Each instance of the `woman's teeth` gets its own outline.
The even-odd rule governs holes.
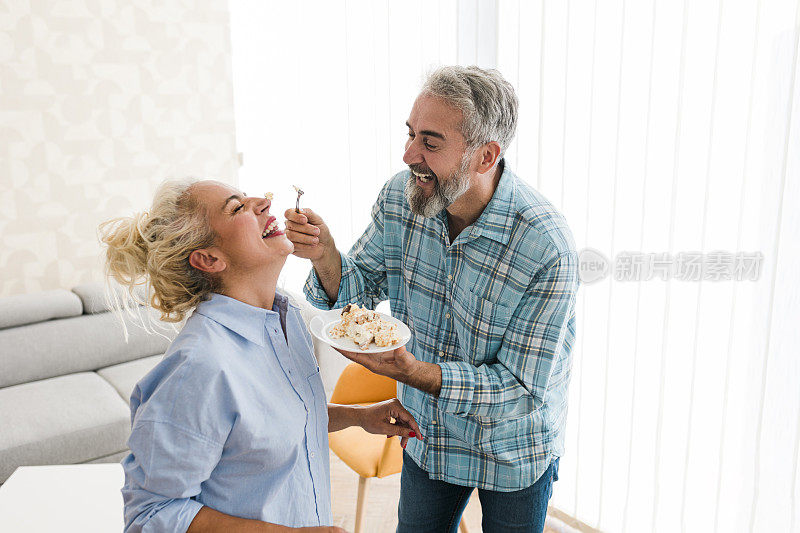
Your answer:
[[[264,238],[271,234],[273,232],[278,228],[278,224],[277,220],[269,224],[262,233],[262,238]]]

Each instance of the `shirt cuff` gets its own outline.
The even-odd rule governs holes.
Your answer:
[[[474,367],[467,362],[460,361],[456,362],[448,362],[436,363],[441,367],[442,377],[441,387],[437,403],[439,408],[444,411],[455,414],[465,414],[469,411],[469,407],[472,403],[475,383],[474,374]]]
[[[143,514],[135,518],[131,524],[129,524],[125,531],[167,531],[186,532],[197,514],[204,505],[191,498],[171,500],[154,514],[147,516]]]
[[[176,531],[186,532],[197,514],[204,505],[193,499],[187,499],[177,512]]]
[[[304,287],[304,293],[308,301],[315,307],[319,309],[327,310],[344,307],[348,303],[352,303],[354,295],[359,293],[359,288],[355,265],[349,257],[340,252],[340,256],[342,268],[340,284],[336,302],[331,303],[325,290],[314,268],[312,268]]]
[[[303,289],[305,295],[308,302],[312,304],[316,308],[326,310],[331,309],[331,304],[325,291],[317,275],[316,270],[312,267]]]

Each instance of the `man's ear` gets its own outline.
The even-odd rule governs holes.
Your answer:
[[[227,266],[225,261],[211,249],[200,249],[192,252],[189,257],[190,265],[203,272],[212,273],[222,272]]]
[[[477,171],[478,174],[484,174],[493,168],[497,162],[501,151],[500,145],[496,142],[492,141],[481,146],[478,150],[479,157]]]

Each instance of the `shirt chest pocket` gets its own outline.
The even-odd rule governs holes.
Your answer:
[[[311,418],[308,430],[310,438],[314,440],[321,449],[327,449],[327,430],[328,420],[326,395],[323,384],[320,369],[313,354],[309,352],[295,355],[297,364],[307,390],[303,391],[306,398],[305,404]]]
[[[454,325],[461,350],[473,364],[477,364],[494,361],[513,313],[513,309],[501,303],[495,303],[476,294],[470,288],[455,293],[452,306],[454,317]]]

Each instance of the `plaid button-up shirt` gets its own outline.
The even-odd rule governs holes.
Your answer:
[[[397,396],[415,418],[424,434],[424,443],[411,438],[406,451],[434,480],[499,491],[517,491],[533,484],[554,458],[562,455],[572,348],[575,336],[575,303],[579,280],[577,253],[565,220],[545,198],[514,175],[506,166],[490,203],[477,220],[450,243],[445,210],[432,219],[412,214],[403,192],[410,171],[400,172],[385,184],[372,210],[372,222],[347,255],[342,254],[342,277],[335,308],[354,302],[373,308],[388,297],[393,315],[408,325],[413,335],[407,348],[417,359],[440,365],[443,374],[439,398],[399,383]],[[332,306],[313,269],[304,288],[307,298],[314,306],[328,310]]]

